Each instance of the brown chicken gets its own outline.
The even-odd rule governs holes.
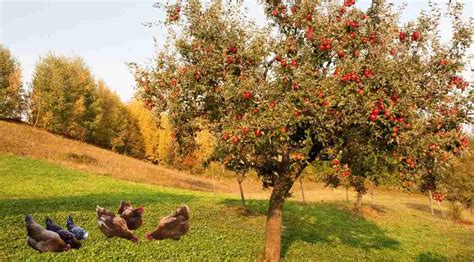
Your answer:
[[[150,240],[160,240],[169,238],[174,240],[178,240],[189,231],[189,207],[186,205],[182,205],[174,212],[169,216],[167,216],[161,219],[157,227],[154,232],[148,233],[145,234],[146,238]]]
[[[98,224],[100,229],[105,236],[109,238],[117,237],[127,239],[132,241],[136,243],[139,241],[138,237],[134,236],[127,227],[125,220],[115,214],[104,208],[97,206],[96,210],[97,212]]]
[[[142,224],[143,223],[142,219],[142,215],[144,211],[144,207],[142,206],[135,208],[132,207],[130,202],[128,202],[122,201],[120,206],[118,212],[122,218],[126,221],[128,229],[131,230],[135,230],[139,228]]]
[[[70,246],[63,241],[59,235],[55,232],[47,230],[35,222],[31,215],[26,215],[25,219],[27,232],[27,242],[29,246],[40,252],[61,252],[69,250]]]

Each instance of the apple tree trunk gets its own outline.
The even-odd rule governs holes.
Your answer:
[[[270,200],[269,208],[267,218],[265,240],[265,261],[280,261],[281,245],[282,221],[282,216],[284,200],[276,196]]]
[[[243,176],[244,175],[239,174],[237,179],[239,186],[240,193],[242,205],[242,208],[245,210],[246,209],[245,198],[242,184],[244,179]]]
[[[349,202],[349,187],[347,186],[345,187],[346,197],[346,202]]]
[[[371,182],[371,203],[373,206],[374,202],[374,193],[375,183]]]
[[[432,194],[431,190],[427,191],[429,192],[429,196],[430,204],[431,215],[434,216],[435,214],[434,215],[433,203],[432,203],[433,201]]]
[[[304,205],[306,203],[305,200],[304,188],[303,185],[302,178],[301,176],[299,180],[301,189],[302,197],[302,201]]]
[[[362,206],[362,200],[363,194],[358,192],[357,191],[356,202],[356,210],[361,211],[362,209],[361,210]]]
[[[272,191],[269,203],[269,207],[267,217],[265,239],[265,248],[264,253],[265,257],[265,261],[280,261],[281,245],[282,224],[283,212],[283,207],[285,199],[289,191],[294,184],[295,180],[290,178],[290,176],[285,176],[285,175],[278,179]]]

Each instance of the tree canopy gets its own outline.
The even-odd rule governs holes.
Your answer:
[[[21,115],[25,108],[24,91],[21,76],[21,70],[19,64],[7,48],[0,44],[0,118],[13,119],[21,119]]]
[[[256,170],[262,181],[263,186],[272,188],[267,223],[265,254],[267,260],[278,260],[280,251],[281,213],[284,201],[291,187],[306,166],[316,160],[323,152],[331,156],[336,176],[354,176],[353,180],[362,182],[368,177],[376,178],[381,169],[387,168],[407,187],[411,187],[442,167],[440,160],[448,163],[465,149],[466,140],[460,128],[461,123],[472,123],[473,92],[461,75],[465,62],[465,52],[470,44],[472,29],[470,23],[461,19],[462,4],[451,3],[447,14],[452,20],[453,34],[449,42],[443,42],[437,28],[442,14],[435,4],[413,21],[403,25],[399,23],[399,13],[384,1],[373,1],[367,12],[354,7],[355,0],[337,1],[264,1],[265,12],[270,23],[268,27],[257,27],[242,11],[240,1],[232,3],[216,0],[207,5],[197,0],[191,0],[166,7],[168,19],[163,23],[170,31],[166,47],[158,53],[154,68],[144,68],[134,65],[140,98],[155,112],[167,111],[171,116],[181,154],[189,154],[196,148],[195,137],[202,122],[218,139],[216,146],[218,157],[223,163],[233,163],[234,168]]]

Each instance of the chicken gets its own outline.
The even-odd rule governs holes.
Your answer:
[[[25,220],[27,232],[27,242],[29,246],[40,252],[61,252],[66,251],[70,249],[70,245],[66,244],[57,233],[49,230],[44,229],[43,227],[36,223],[31,215],[26,215]]]
[[[70,245],[70,247],[77,249],[81,247],[82,243],[77,239],[75,237],[72,233],[68,231],[63,229],[60,225],[54,223],[52,219],[50,218],[45,219],[46,229],[57,233],[66,244]]]
[[[105,236],[109,238],[115,237],[124,238],[136,243],[140,240],[130,232],[124,219],[118,216],[106,209],[101,207],[97,206],[96,210],[97,212],[98,224],[100,229]]]
[[[88,232],[87,232],[82,228],[78,226],[75,225],[71,216],[68,216],[66,223],[66,224],[68,231],[72,233],[75,237],[77,239],[81,241],[88,238]]]
[[[128,202],[122,201],[120,206],[118,212],[122,218],[126,221],[128,229],[131,230],[135,230],[139,228],[142,224],[143,223],[142,219],[142,215],[144,211],[143,205],[137,208],[132,207],[130,202]]]
[[[174,212],[172,214],[161,219],[155,231],[150,233],[146,233],[145,235],[148,240],[154,240],[152,239],[160,240],[168,238],[175,240],[178,240],[185,234],[189,231],[189,207],[186,205],[182,205]]]

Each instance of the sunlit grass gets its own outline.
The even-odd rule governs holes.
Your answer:
[[[71,260],[105,260],[109,259],[152,260],[160,259],[181,260],[195,259],[200,260],[254,260],[259,257],[263,242],[265,221],[266,201],[249,201],[250,212],[243,214],[239,208],[240,200],[218,195],[140,184],[72,170],[42,161],[0,154],[0,253],[0,260],[40,260],[56,258]],[[417,259],[424,261],[447,260],[445,259],[471,261],[474,250],[470,245],[474,239],[472,231],[462,226],[449,224],[439,219],[433,219],[416,209],[407,209],[404,215],[387,207],[381,207],[380,215],[366,218],[352,215],[343,202],[302,205],[291,201],[285,207],[282,255],[284,259],[304,261],[311,260],[339,261],[343,260],[406,261]],[[27,246],[25,238],[26,234],[23,219],[28,212],[41,222],[48,216],[63,224],[67,215],[72,215],[78,224],[86,228],[91,233],[81,249],[63,253],[40,254]],[[139,245],[120,239],[107,240],[97,228],[94,209],[97,204],[115,209],[123,198],[145,206],[144,225],[136,232],[141,238]],[[152,229],[162,216],[166,215],[183,203],[189,204],[191,211],[191,231],[180,241],[169,240],[149,242],[143,239],[144,232]]]

